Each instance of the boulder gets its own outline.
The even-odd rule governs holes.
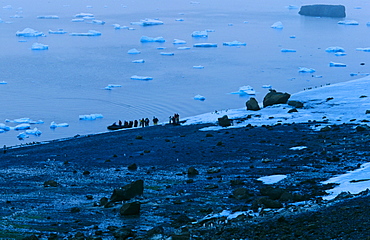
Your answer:
[[[190,176],[194,176],[199,174],[199,171],[193,167],[189,167],[188,170],[188,175]]]
[[[226,127],[231,126],[231,121],[228,117],[227,115],[222,116],[224,117],[218,118],[218,124],[223,127]]]
[[[123,204],[121,208],[120,209],[120,215],[136,215],[140,214],[140,206],[141,206],[140,202],[130,202],[132,203],[127,203]]]
[[[291,101],[288,101],[288,105],[293,107],[296,108],[303,108],[304,106],[304,104],[302,102],[293,100],[289,100]]]
[[[286,104],[289,98],[290,98],[290,94],[286,93],[278,92],[275,91],[277,90],[269,90],[271,91],[267,94],[266,95],[263,100],[263,105],[264,107],[271,106],[277,104]]]
[[[238,188],[233,191],[232,196],[234,198],[238,200],[247,199],[251,197],[251,195],[248,190],[249,189],[244,188],[240,187],[242,188]]]
[[[138,180],[131,183],[124,186],[125,187],[119,188],[114,190],[110,200],[112,202],[126,201],[131,199],[139,195],[143,195],[144,185],[144,184],[143,180]]]
[[[345,6],[341,5],[331,5],[319,4],[315,4],[313,5],[309,5],[301,6],[299,13],[301,15],[308,16],[323,17],[342,18],[346,17],[345,8]]]
[[[260,110],[259,104],[258,103],[256,99],[252,97],[252,98],[249,99],[246,103],[247,110],[256,111]]]

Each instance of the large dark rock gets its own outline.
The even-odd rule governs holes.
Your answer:
[[[252,98],[249,99],[246,103],[247,110],[257,111],[260,110],[259,104],[258,103],[256,99],[252,97]]]
[[[143,195],[144,185],[143,180],[138,180],[136,181],[131,183],[124,186],[125,187],[119,188],[114,190],[110,200],[112,202],[126,201],[131,199],[139,195]]]
[[[218,124],[223,127],[226,127],[231,126],[231,121],[228,117],[227,115],[222,116],[224,117],[218,118]]]
[[[120,215],[136,215],[140,214],[140,209],[141,205],[140,202],[130,202],[132,203],[127,203],[123,204],[121,208],[120,209]]]
[[[308,16],[323,17],[342,18],[346,17],[345,8],[345,6],[341,5],[331,5],[319,4],[315,4],[313,5],[309,5],[301,6],[299,13],[301,15]]]
[[[290,98],[290,94],[286,93],[278,92],[275,91],[277,90],[270,90],[270,92],[264,97],[263,101],[263,105],[264,107],[271,106],[277,104],[286,104],[289,98]]]

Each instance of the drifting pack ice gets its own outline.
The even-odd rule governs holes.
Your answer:
[[[144,43],[147,42],[160,42],[162,43],[166,41],[163,37],[154,37],[142,36],[140,40],[140,42]]]
[[[34,43],[31,48],[33,50],[48,50],[48,45],[43,44],[39,43]]]
[[[208,32],[206,31],[195,31],[192,33],[192,37],[201,38],[207,38],[208,36]]]
[[[257,92],[253,89],[254,88],[248,85],[245,86],[243,86],[239,87],[239,91],[230,93],[233,94],[238,94],[242,96],[245,95],[255,95],[256,93]]]
[[[165,24],[161,21],[153,19],[147,19],[149,18],[142,20],[139,21],[141,22],[132,22],[129,24],[134,25],[149,26],[157,25],[161,25]]]
[[[226,46],[246,46],[246,43],[245,42],[241,42],[234,40],[236,41],[228,42],[224,42],[223,45]]]
[[[82,120],[95,120],[99,118],[103,118],[103,115],[101,114],[90,114],[88,115],[79,115],[79,119]]]
[[[60,30],[52,31],[54,30],[49,30],[49,34],[65,34],[68,32],[63,30],[64,29],[58,29]]]
[[[41,16],[37,16],[37,19],[59,19],[59,16],[55,15],[45,15]]]
[[[41,37],[45,36],[45,34],[41,32],[39,32],[31,28],[26,28],[22,31],[18,31],[16,32],[16,36],[29,37],[38,37],[43,36]]]
[[[213,47],[217,47],[217,43],[199,43],[192,45],[195,47],[202,47],[206,48]]]
[[[140,54],[141,52],[135,48],[128,50],[128,52],[126,53],[131,54]]]
[[[154,79],[152,78],[154,77],[144,76],[133,75],[132,77],[131,75],[131,79],[134,80],[142,80],[146,81]]]
[[[102,34],[99,32],[94,30],[90,30],[86,33],[70,33],[71,36],[99,36]]]

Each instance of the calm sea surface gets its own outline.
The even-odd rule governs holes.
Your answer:
[[[351,73],[369,73],[370,53],[355,49],[370,47],[370,28],[366,24],[370,19],[370,2],[363,0],[344,0],[340,2],[346,6],[348,20],[356,20],[360,25],[341,25],[337,23],[340,19],[305,17],[298,15],[299,9],[288,9],[289,5],[300,7],[305,1],[268,0],[254,1],[244,0],[218,1],[150,0],[135,1],[59,0],[47,1],[9,0],[0,2],[0,63],[0,81],[8,84],[0,84],[0,122],[12,127],[18,124],[5,122],[6,119],[30,118],[35,121],[42,120],[43,124],[31,125],[42,131],[41,137],[32,136],[20,142],[16,136],[23,131],[13,130],[0,134],[0,146],[42,141],[107,131],[106,127],[119,119],[123,121],[156,116],[162,122],[167,122],[169,116],[179,112],[180,118],[223,109],[244,107],[248,98],[229,93],[237,91],[241,86],[250,85],[256,90],[256,97],[260,102],[268,90],[261,86],[268,85],[279,91],[294,93],[310,87],[317,87],[330,83],[342,82],[363,76],[350,76]],[[88,20],[84,22],[71,22],[78,13],[93,13],[96,20],[106,21],[104,25],[95,24]],[[16,32],[29,28],[45,33],[46,37],[29,38],[16,36]],[[146,18],[151,18],[163,21],[163,25],[143,27],[129,24]],[[347,56],[336,56],[332,53],[327,53],[324,49],[335,46],[344,47]],[[140,43],[141,36],[162,37],[167,41],[163,43]],[[91,121],[79,120],[79,115],[101,113],[104,118]],[[83,33],[91,30],[99,31],[103,35],[94,37],[70,36],[69,33]],[[193,48],[194,43],[218,43],[218,48]],[[41,51],[31,50],[31,45],[36,42],[48,45],[50,49]],[[215,30],[208,32],[208,38],[192,38],[192,32],[206,30]],[[237,47],[223,46],[223,42],[235,41],[246,42],[246,46]],[[70,127],[53,129],[48,128],[52,121],[59,123],[68,123]],[[153,77],[150,81],[130,80],[133,75]],[[316,73],[298,73],[299,67],[314,68]],[[282,21],[284,28],[280,30],[270,28],[273,23]],[[49,34],[48,30],[64,29],[68,34]],[[329,67],[329,62],[345,63],[347,67]],[[114,29],[112,24],[131,27],[136,30]],[[126,52],[134,47],[142,52],[134,56]],[[38,19],[37,16],[56,15],[59,19]],[[111,90],[103,90],[109,83],[122,86]],[[188,44],[174,45],[173,39],[185,40]],[[200,101],[192,99],[199,93],[207,99]],[[160,52],[172,52],[174,56],[162,56]],[[281,53],[281,49],[293,49],[297,51]],[[131,63],[138,59],[144,59],[146,63]],[[337,4],[335,0],[327,0],[326,3]],[[176,49],[185,46],[192,48],[187,50]],[[205,67],[199,70],[192,67],[200,65]]]

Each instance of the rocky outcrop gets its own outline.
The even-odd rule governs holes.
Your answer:
[[[290,100],[289,102],[288,100],[288,105],[293,107],[296,108],[303,108],[304,106],[304,104],[302,102],[294,100]]]
[[[252,97],[252,98],[249,99],[246,103],[247,110],[256,111],[260,110],[259,104],[258,103],[256,99]]]
[[[130,202],[132,203],[127,203],[123,204],[121,208],[120,209],[120,215],[138,215],[140,212],[140,208],[141,206],[140,202]]]
[[[112,202],[126,201],[131,199],[135,197],[136,196],[141,195],[143,194],[144,186],[143,180],[138,180],[136,181],[131,183],[124,186],[125,187],[119,188],[114,190],[110,200]]]
[[[264,97],[263,101],[263,105],[264,107],[271,106],[277,104],[286,104],[289,98],[290,98],[290,94],[286,93],[278,92],[275,91],[277,90],[270,90],[270,92]]]
[[[319,4],[315,4],[313,5],[309,5],[301,6],[299,13],[301,15],[308,16],[323,17],[342,18],[346,17],[345,8],[345,6],[341,5],[331,5]]]
[[[224,117],[218,118],[218,124],[223,127],[226,127],[231,126],[231,121],[228,117],[227,115],[222,116]]]

